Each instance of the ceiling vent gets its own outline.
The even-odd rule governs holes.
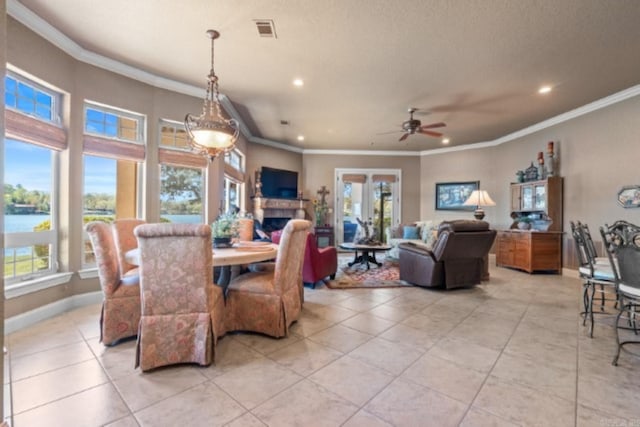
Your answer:
[[[273,20],[253,20],[256,24],[258,32],[261,37],[273,38],[277,38],[274,25]]]
[[[280,123],[282,125],[289,125],[289,121],[285,120],[281,120]]]

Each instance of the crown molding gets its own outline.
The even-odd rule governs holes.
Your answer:
[[[491,141],[451,147],[428,150],[420,152],[421,156],[433,155],[451,152],[490,147],[495,146],[518,139],[542,130],[568,121],[589,113],[599,110],[617,103],[634,97],[640,95],[640,84],[613,94],[546,120]]]
[[[385,151],[363,150],[342,150],[320,149],[306,149],[302,152],[306,155],[308,154],[315,155],[356,155],[379,156],[417,156],[421,153],[417,151]]]
[[[252,136],[247,139],[251,142],[276,148],[284,150],[302,154],[307,152],[301,148],[288,145],[278,142],[258,137]]]
[[[267,139],[253,136],[228,97],[220,93],[220,99],[224,109],[233,118],[238,121],[242,134],[250,141],[256,143],[298,153],[314,155],[320,154],[339,155],[400,156],[423,156],[490,147],[500,145],[581,116],[636,96],[640,95],[640,84],[629,88],[551,118],[523,129],[490,141],[450,147],[419,151],[391,151],[303,149]],[[17,0],[6,0],[7,13],[27,27],[59,48],[77,60],[105,69],[159,88],[196,97],[202,97],[202,88],[191,85],[156,75],[87,50],[83,48],[23,5]]]

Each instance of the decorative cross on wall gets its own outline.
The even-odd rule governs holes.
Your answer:
[[[326,196],[331,192],[325,188],[327,187],[323,185],[320,190],[317,191],[317,194],[319,194],[321,198],[321,204],[324,205],[326,204],[326,199],[325,201]]]

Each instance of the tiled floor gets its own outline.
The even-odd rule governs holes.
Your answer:
[[[144,374],[134,369],[134,340],[108,348],[98,343],[98,305],[73,311],[8,336],[13,398],[14,426],[243,426],[505,426],[526,425],[549,426],[640,426],[640,357],[624,352],[618,367],[610,366],[615,348],[613,330],[601,316],[591,340],[579,319],[581,295],[578,279],[549,275],[533,275],[492,267],[492,280],[472,289],[446,292],[415,288],[397,288],[349,290],[307,289],[303,314],[289,338],[278,340],[251,334],[231,334],[220,340],[215,367],[175,366]]]

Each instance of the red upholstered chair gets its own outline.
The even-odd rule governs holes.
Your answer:
[[[315,236],[310,232],[307,236],[303,270],[303,281],[305,285],[310,285],[315,288],[315,283],[328,277],[333,280],[337,271],[337,251],[335,247],[331,246],[321,248],[317,248]]]
[[[315,288],[315,283],[327,277],[334,279],[337,271],[337,251],[335,247],[331,247],[318,248],[315,237],[312,233],[308,233],[306,240],[306,244],[303,268],[303,281],[304,285],[309,285]],[[281,232],[282,231],[278,230],[273,232],[271,236],[273,242],[278,244]]]

